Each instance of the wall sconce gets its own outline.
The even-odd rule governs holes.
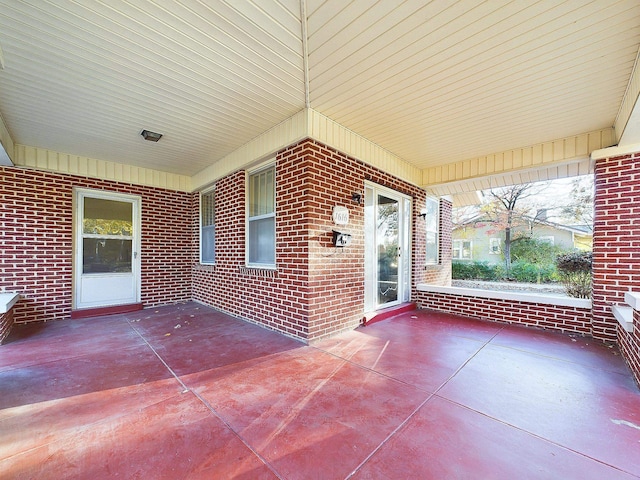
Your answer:
[[[427,211],[428,210],[425,209],[421,210],[418,216],[419,217],[420,217],[424,220],[425,220],[427,215]]]
[[[363,195],[359,192],[356,192],[352,193],[352,200],[360,205],[362,201],[362,197]]]

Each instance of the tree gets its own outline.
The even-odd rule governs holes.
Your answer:
[[[532,235],[533,225],[540,220],[542,215],[546,214],[547,209],[537,207],[536,203],[529,200],[536,197],[548,187],[548,183],[525,183],[497,189],[492,189],[488,194],[490,201],[482,207],[482,211],[488,219],[493,228],[486,233],[504,232],[504,248],[503,253],[505,261],[505,270],[508,277],[511,270],[512,257],[511,252],[512,243],[522,238],[528,238]],[[514,228],[520,226],[526,226],[529,234],[521,232],[514,235]]]
[[[561,211],[561,215],[568,220],[573,223],[592,226],[594,217],[594,190],[593,175],[585,175],[587,176],[577,177],[572,181],[569,202],[562,207]]]

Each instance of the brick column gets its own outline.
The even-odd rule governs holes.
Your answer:
[[[624,303],[624,292],[640,289],[640,152],[597,160],[595,166],[595,214],[593,244],[593,320],[592,333],[595,338],[606,340],[617,340],[617,323],[611,311],[611,305]]]

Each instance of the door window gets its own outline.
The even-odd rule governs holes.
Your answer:
[[[112,272],[132,272],[133,220],[133,207],[132,203],[88,197],[84,196],[83,200],[82,239],[83,262],[82,273],[86,274]]]

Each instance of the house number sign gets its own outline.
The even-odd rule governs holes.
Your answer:
[[[333,210],[333,214],[332,216],[333,220],[336,225],[347,225],[349,221],[349,212],[347,208],[343,206],[334,206]]]

